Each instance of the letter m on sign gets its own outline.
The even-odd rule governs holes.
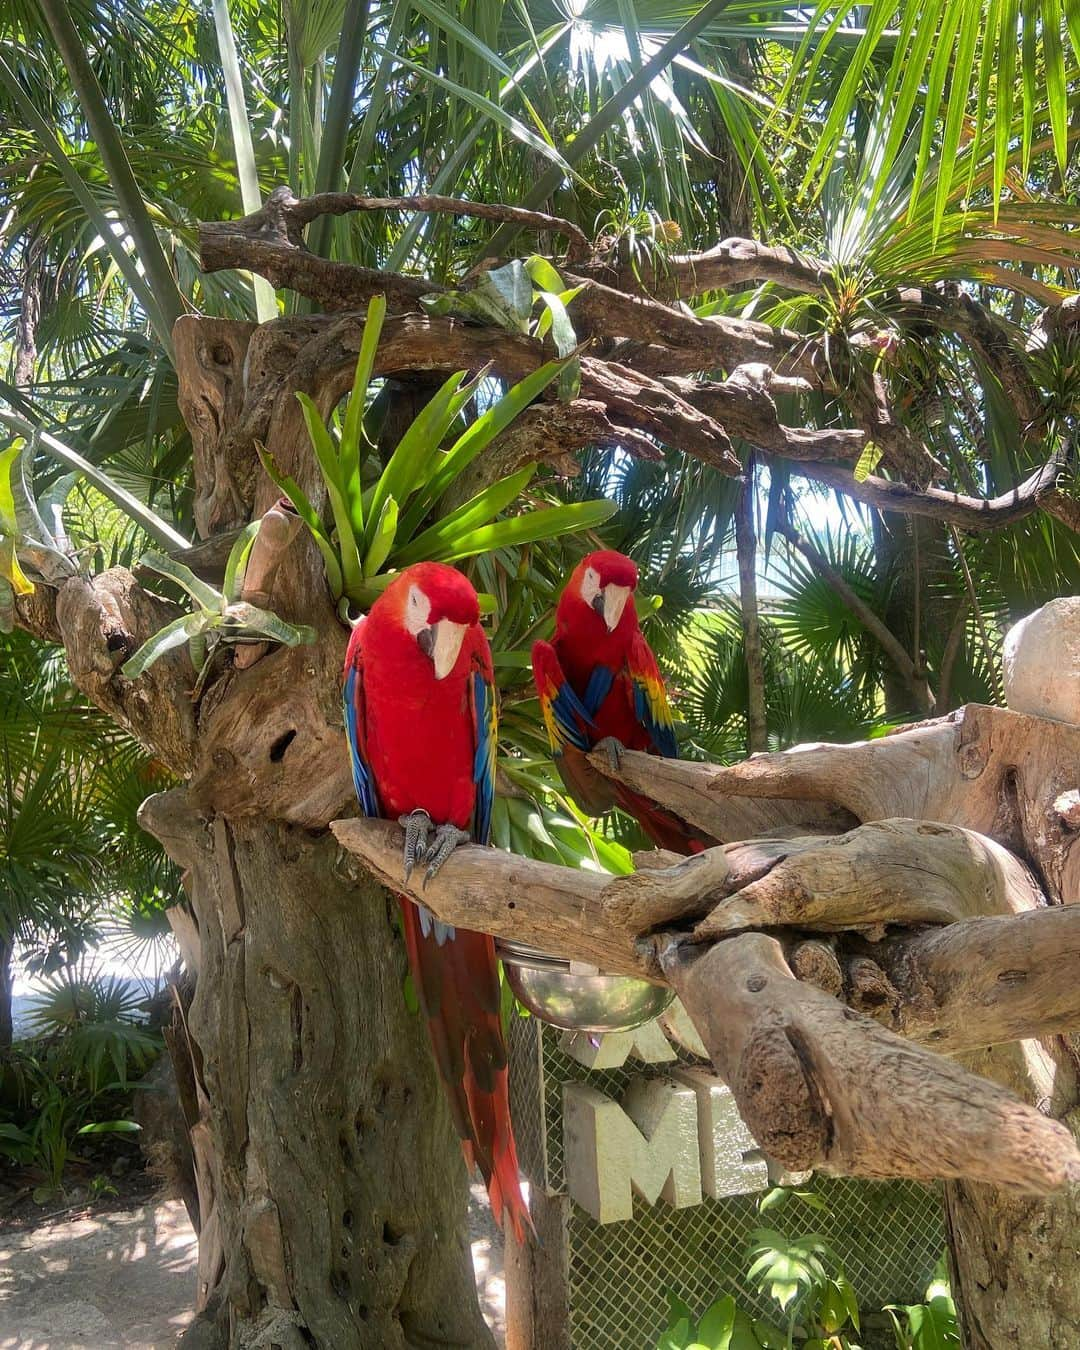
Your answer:
[[[621,1104],[586,1084],[575,1082],[564,1083],[563,1118],[566,1183],[569,1195],[599,1222],[606,1223],[632,1218],[634,1191],[651,1205],[661,1198],[676,1209],[700,1204],[702,1199],[696,1094],[691,1087],[662,1078],[631,1083]]]

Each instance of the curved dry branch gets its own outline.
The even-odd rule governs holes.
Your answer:
[[[879,739],[845,745],[807,745],[725,766],[664,759],[626,750],[614,776],[606,753],[589,756],[596,771],[619,780],[720,841],[791,831],[816,817],[832,824],[803,826],[803,832],[836,833],[857,823],[902,818],[961,825],[1003,842],[1016,855],[1036,860],[1042,884],[1052,901],[1070,900],[1080,894],[1080,837],[1062,816],[1056,802],[1077,787],[1080,758],[1080,726],[998,708],[969,704],[943,717],[916,724]]]
[[[1080,1154],[1068,1129],[1021,1102],[1003,1088],[899,1037],[792,974],[776,938],[749,932],[699,953],[673,943],[660,947],[660,963],[704,1041],[716,1069],[731,1088],[741,1115],[763,1151],[792,1170],[817,1169],[839,1174],[881,1178],[903,1176],[926,1181],[963,1177],[1025,1192],[1044,1193],[1080,1180]]]
[[[610,879],[601,874],[554,866],[494,849],[468,845],[455,851],[426,889],[419,868],[408,885],[403,880],[403,829],[390,822],[362,818],[333,821],[330,827],[343,848],[355,856],[386,886],[423,904],[447,923],[525,942],[558,955],[628,973],[643,973],[646,961],[634,948],[634,934],[618,932],[604,920],[602,894]]]
[[[424,194],[393,197],[376,197],[347,193],[324,192],[302,199],[283,202],[285,210],[300,227],[325,214],[339,215],[355,212],[378,211],[410,211],[427,214],[447,214],[512,223],[539,232],[560,234],[567,238],[571,246],[569,255],[572,260],[589,252],[590,244],[581,228],[565,219],[543,212],[501,203],[476,202],[437,194]],[[288,188],[278,188],[276,193],[292,193]]]
[[[701,253],[685,255],[657,253],[632,261],[596,262],[580,269],[584,273],[627,292],[650,295],[665,300],[688,299],[706,292],[738,285],[769,281],[796,292],[820,293],[829,286],[831,271],[826,264],[808,257],[787,246],[768,246],[755,240],[732,237]]]
[[[979,532],[1004,528],[1030,515],[1042,506],[1051,509],[1047,494],[1056,490],[1056,484],[1065,467],[1064,452],[1056,455],[1015,488],[990,499],[977,498],[933,487],[919,490],[901,482],[871,475],[858,482],[852,472],[840,466],[824,463],[800,464],[794,467],[797,473],[881,510],[926,517],[951,523],[967,531]],[[1073,499],[1061,492],[1062,503],[1052,513],[1075,529],[1080,511]]]

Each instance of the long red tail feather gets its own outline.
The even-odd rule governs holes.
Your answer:
[[[652,841],[658,846],[680,854],[689,855],[699,853],[716,842],[707,835],[696,830],[675,814],[660,807],[649,799],[634,792],[620,783],[613,782],[612,787],[616,802],[622,809],[635,818]]]
[[[498,971],[493,939],[487,935],[459,929],[440,944],[433,927],[425,936],[418,906],[401,896],[404,934],[417,998],[427,1020],[437,1066],[447,1092],[452,1116],[469,1166],[475,1165],[484,1177],[493,1213],[501,1227],[507,1215],[517,1240],[522,1243],[533,1224],[521,1190],[509,1105],[507,1051],[501,1023]]]

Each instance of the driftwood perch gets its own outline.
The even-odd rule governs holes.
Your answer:
[[[1070,1130],[1042,1110],[951,1058],[1029,1038],[1060,1037],[1080,1027],[1080,907],[1067,904],[1079,895],[1080,732],[1067,689],[1039,684],[1037,715],[974,705],[879,740],[846,746],[809,746],[724,767],[625,753],[617,777],[724,842],[692,858],[645,857],[635,874],[617,877],[564,868],[474,846],[459,850],[424,892],[401,881],[401,829],[387,822],[350,819],[331,825],[340,843],[388,885],[426,903],[442,919],[616,971],[672,984],[753,1133],[767,1153],[793,1170],[812,1168],[853,1176],[981,1180],[1016,1192],[1048,1192],[1080,1179],[1080,1155]],[[611,774],[606,757],[596,756],[596,770]]]

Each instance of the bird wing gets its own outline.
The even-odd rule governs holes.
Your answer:
[[[583,752],[589,751],[597,731],[592,714],[576,693],[564,674],[554,647],[548,642],[538,641],[532,647],[532,660],[533,674],[543,717],[553,752],[558,753],[569,745]]]
[[[475,802],[472,826],[473,839],[485,845],[489,840],[495,789],[497,734],[497,696],[490,656],[485,638],[482,647],[478,644],[472,655],[469,685],[469,695],[475,747],[473,770],[473,779],[475,786]]]
[[[363,665],[362,633],[358,627],[350,644],[342,689],[344,717],[356,794],[364,814],[369,817],[379,817],[381,813],[376,786],[367,756],[367,728]]]
[[[644,637],[639,631],[632,639],[627,658],[627,669],[632,683],[635,718],[649,735],[653,745],[661,756],[677,758],[678,751],[673,719],[663,679],[653,654]]]

